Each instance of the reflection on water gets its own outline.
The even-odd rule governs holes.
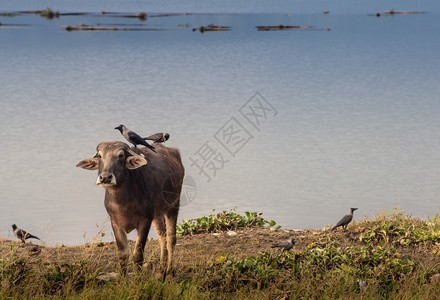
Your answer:
[[[289,15],[237,14],[189,15],[149,18],[143,23],[134,18],[118,19],[98,16],[67,16],[49,21],[34,15],[25,15],[12,18],[0,17],[0,23],[32,24],[21,28],[0,28],[1,59],[0,64],[1,157],[0,182],[2,201],[0,235],[12,238],[11,224],[30,230],[49,244],[76,244],[91,240],[102,226],[106,232],[105,241],[112,237],[103,203],[104,190],[94,184],[97,174],[74,168],[79,160],[92,156],[98,143],[107,140],[121,140],[121,135],[112,128],[122,123],[144,135],[165,131],[172,135],[167,145],[180,147],[187,173],[194,179],[189,185],[196,196],[182,207],[180,217],[188,218],[209,214],[213,208],[264,211],[266,218],[277,220],[282,226],[290,228],[320,227],[335,222],[350,207],[359,207],[358,219],[365,213],[371,216],[379,209],[399,205],[415,215],[433,216],[437,210],[440,177],[439,94],[440,47],[438,15],[432,14],[382,17],[378,18],[365,15],[330,15],[317,14]],[[150,31],[62,32],[63,25],[131,23],[164,30]],[[243,109],[258,91],[277,114],[268,115],[257,127]],[[256,26],[277,24],[311,26],[319,30],[258,31]],[[191,29],[211,24],[231,27],[230,31],[201,33]],[[203,163],[200,151],[209,151],[216,160],[204,170],[210,178],[193,162]],[[228,136],[238,130],[242,134]]]

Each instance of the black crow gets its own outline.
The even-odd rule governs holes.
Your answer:
[[[283,248],[283,251],[287,251],[291,249],[295,243],[295,239],[293,237],[281,242],[272,246],[271,248]]]
[[[170,136],[168,133],[157,133],[143,139],[146,140],[151,140],[156,143],[162,143],[168,140]]]
[[[353,212],[359,208],[350,208],[347,215],[346,215],[330,230],[332,231],[336,229],[338,227],[342,226],[345,231],[346,229],[348,224],[352,221],[353,217]]]
[[[24,243],[25,243],[25,240],[28,239],[32,238],[40,240],[39,238],[31,234],[30,233],[18,228],[15,223],[12,226],[14,234],[14,235]]]
[[[118,130],[119,130],[126,140],[133,144],[135,148],[138,144],[148,147],[151,150],[156,153],[155,148],[147,143],[143,138],[134,132],[128,129],[123,125],[122,124],[117,127],[114,128]]]

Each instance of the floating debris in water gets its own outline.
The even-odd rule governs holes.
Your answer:
[[[51,20],[55,18],[59,18],[61,16],[74,16],[89,15],[92,13],[80,12],[75,12],[61,13],[57,10],[56,12],[49,8],[45,9],[47,10],[42,10],[24,11],[20,11],[16,13],[20,15],[23,14],[34,14],[47,19]]]
[[[147,16],[148,15],[144,12],[140,12],[136,14],[136,18],[142,20],[146,20]]]
[[[257,26],[255,27],[259,30],[257,31],[269,31],[282,30],[301,29],[309,29],[313,27],[309,26],[291,25],[286,25],[278,24],[280,25],[262,26]]]
[[[101,15],[105,15],[108,14],[113,15],[122,14],[119,12],[111,12],[101,11]]]
[[[22,14],[18,12],[2,12],[4,13],[0,13],[0,16],[7,17],[12,17],[19,16]]]
[[[97,23],[96,26],[112,26],[116,27],[121,26],[136,26],[138,27],[147,26],[147,24],[129,23]]]
[[[81,24],[77,26],[72,26],[68,25],[68,26],[63,25],[61,26],[64,30],[65,31],[69,32],[74,31],[163,31],[168,29],[148,28],[136,28],[116,27],[104,27],[89,25]]]
[[[135,18],[139,20],[140,21],[145,21],[147,18],[147,13],[145,12],[139,12],[135,14],[130,14],[113,12],[109,12],[101,11],[101,15],[104,15],[110,17],[129,18]]]
[[[0,21],[0,27],[7,27],[9,29],[23,27],[31,26],[32,25],[26,24],[9,24],[1,23]]]
[[[153,14],[148,16],[151,17],[163,17],[178,16],[182,16],[193,15],[193,13],[168,13],[166,14]]]
[[[381,15],[381,14],[382,13],[378,12],[375,14],[368,14],[368,16],[374,16],[379,18]]]
[[[397,11],[392,10],[388,11],[385,11],[384,14],[387,15],[396,15],[413,14],[425,14],[426,12],[407,11]]]
[[[393,15],[407,15],[422,14],[426,14],[427,12],[408,11],[399,11],[389,10],[384,12],[384,15],[388,16]],[[372,16],[381,17],[382,14],[379,12],[375,13],[377,14],[368,14],[368,16]]]
[[[201,33],[213,31],[230,31],[231,29],[231,27],[229,26],[219,26],[211,24],[207,26],[199,26],[195,28],[192,29],[192,31],[197,31],[197,30],[201,32]]]
[[[49,20],[60,17],[60,13],[61,12],[57,11],[56,12],[49,8],[45,9],[47,10],[41,10],[33,12],[29,12],[29,13],[33,13],[39,16]]]

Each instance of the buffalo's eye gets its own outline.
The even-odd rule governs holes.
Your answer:
[[[122,154],[121,152],[118,156],[119,159],[122,159],[124,156],[123,152]]]

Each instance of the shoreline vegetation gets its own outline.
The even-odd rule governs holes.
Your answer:
[[[149,299],[206,299],[320,299],[434,299],[439,297],[440,285],[440,215],[427,219],[414,217],[396,208],[391,211],[384,211],[371,218],[359,219],[349,224],[347,231],[339,229],[331,233],[328,226],[321,230],[308,229],[292,230],[277,226],[275,221],[265,219],[262,214],[255,212],[240,214],[235,210],[217,212],[195,219],[186,219],[179,225],[175,259],[175,273],[164,280],[159,265],[159,244],[157,240],[148,240],[145,252],[145,265],[141,271],[130,265],[127,275],[120,275],[115,242],[106,243],[99,239],[84,245],[65,247],[51,247],[0,238],[0,299],[46,298]],[[65,31],[147,31],[168,29],[139,27],[148,25],[147,18],[166,17],[191,14],[161,14],[104,12],[88,13],[62,12],[49,9],[44,10],[8,12],[0,13],[1,21],[25,14],[33,14],[46,20],[62,19],[66,16],[84,15],[96,22],[105,19],[113,23],[81,24],[75,26],[59,25]],[[211,32],[230,31],[232,27],[213,24],[195,27],[187,24],[174,24],[187,31]],[[315,30],[314,26],[275,24],[255,27],[260,31],[294,30],[298,29]],[[271,248],[274,244],[293,236],[297,242],[289,252]],[[390,10],[370,16],[389,16],[425,14],[425,12],[397,11]],[[34,26],[30,24],[0,24],[0,27]],[[130,240],[130,249],[133,250],[134,242]],[[121,19],[124,24],[114,24]]]
[[[145,263],[141,272],[130,266],[126,276],[119,274],[115,244],[99,241],[81,246],[65,247],[46,247],[29,243],[0,239],[0,299],[13,298],[35,298],[160,299],[193,299],[204,298],[227,299],[397,299],[437,299],[440,288],[440,215],[428,220],[410,216],[397,208],[392,211],[384,211],[374,217],[352,222],[347,231],[339,230],[332,232],[327,226],[322,230],[290,230],[281,228],[273,221],[264,219],[261,213],[247,212],[241,216],[236,210],[224,211],[195,219],[185,220],[178,227],[178,236],[175,257],[175,274],[163,280],[158,264],[159,246],[157,240],[147,241],[145,253]],[[291,250],[271,249],[272,244],[293,236],[297,242]],[[135,244],[131,240],[130,249]]]

